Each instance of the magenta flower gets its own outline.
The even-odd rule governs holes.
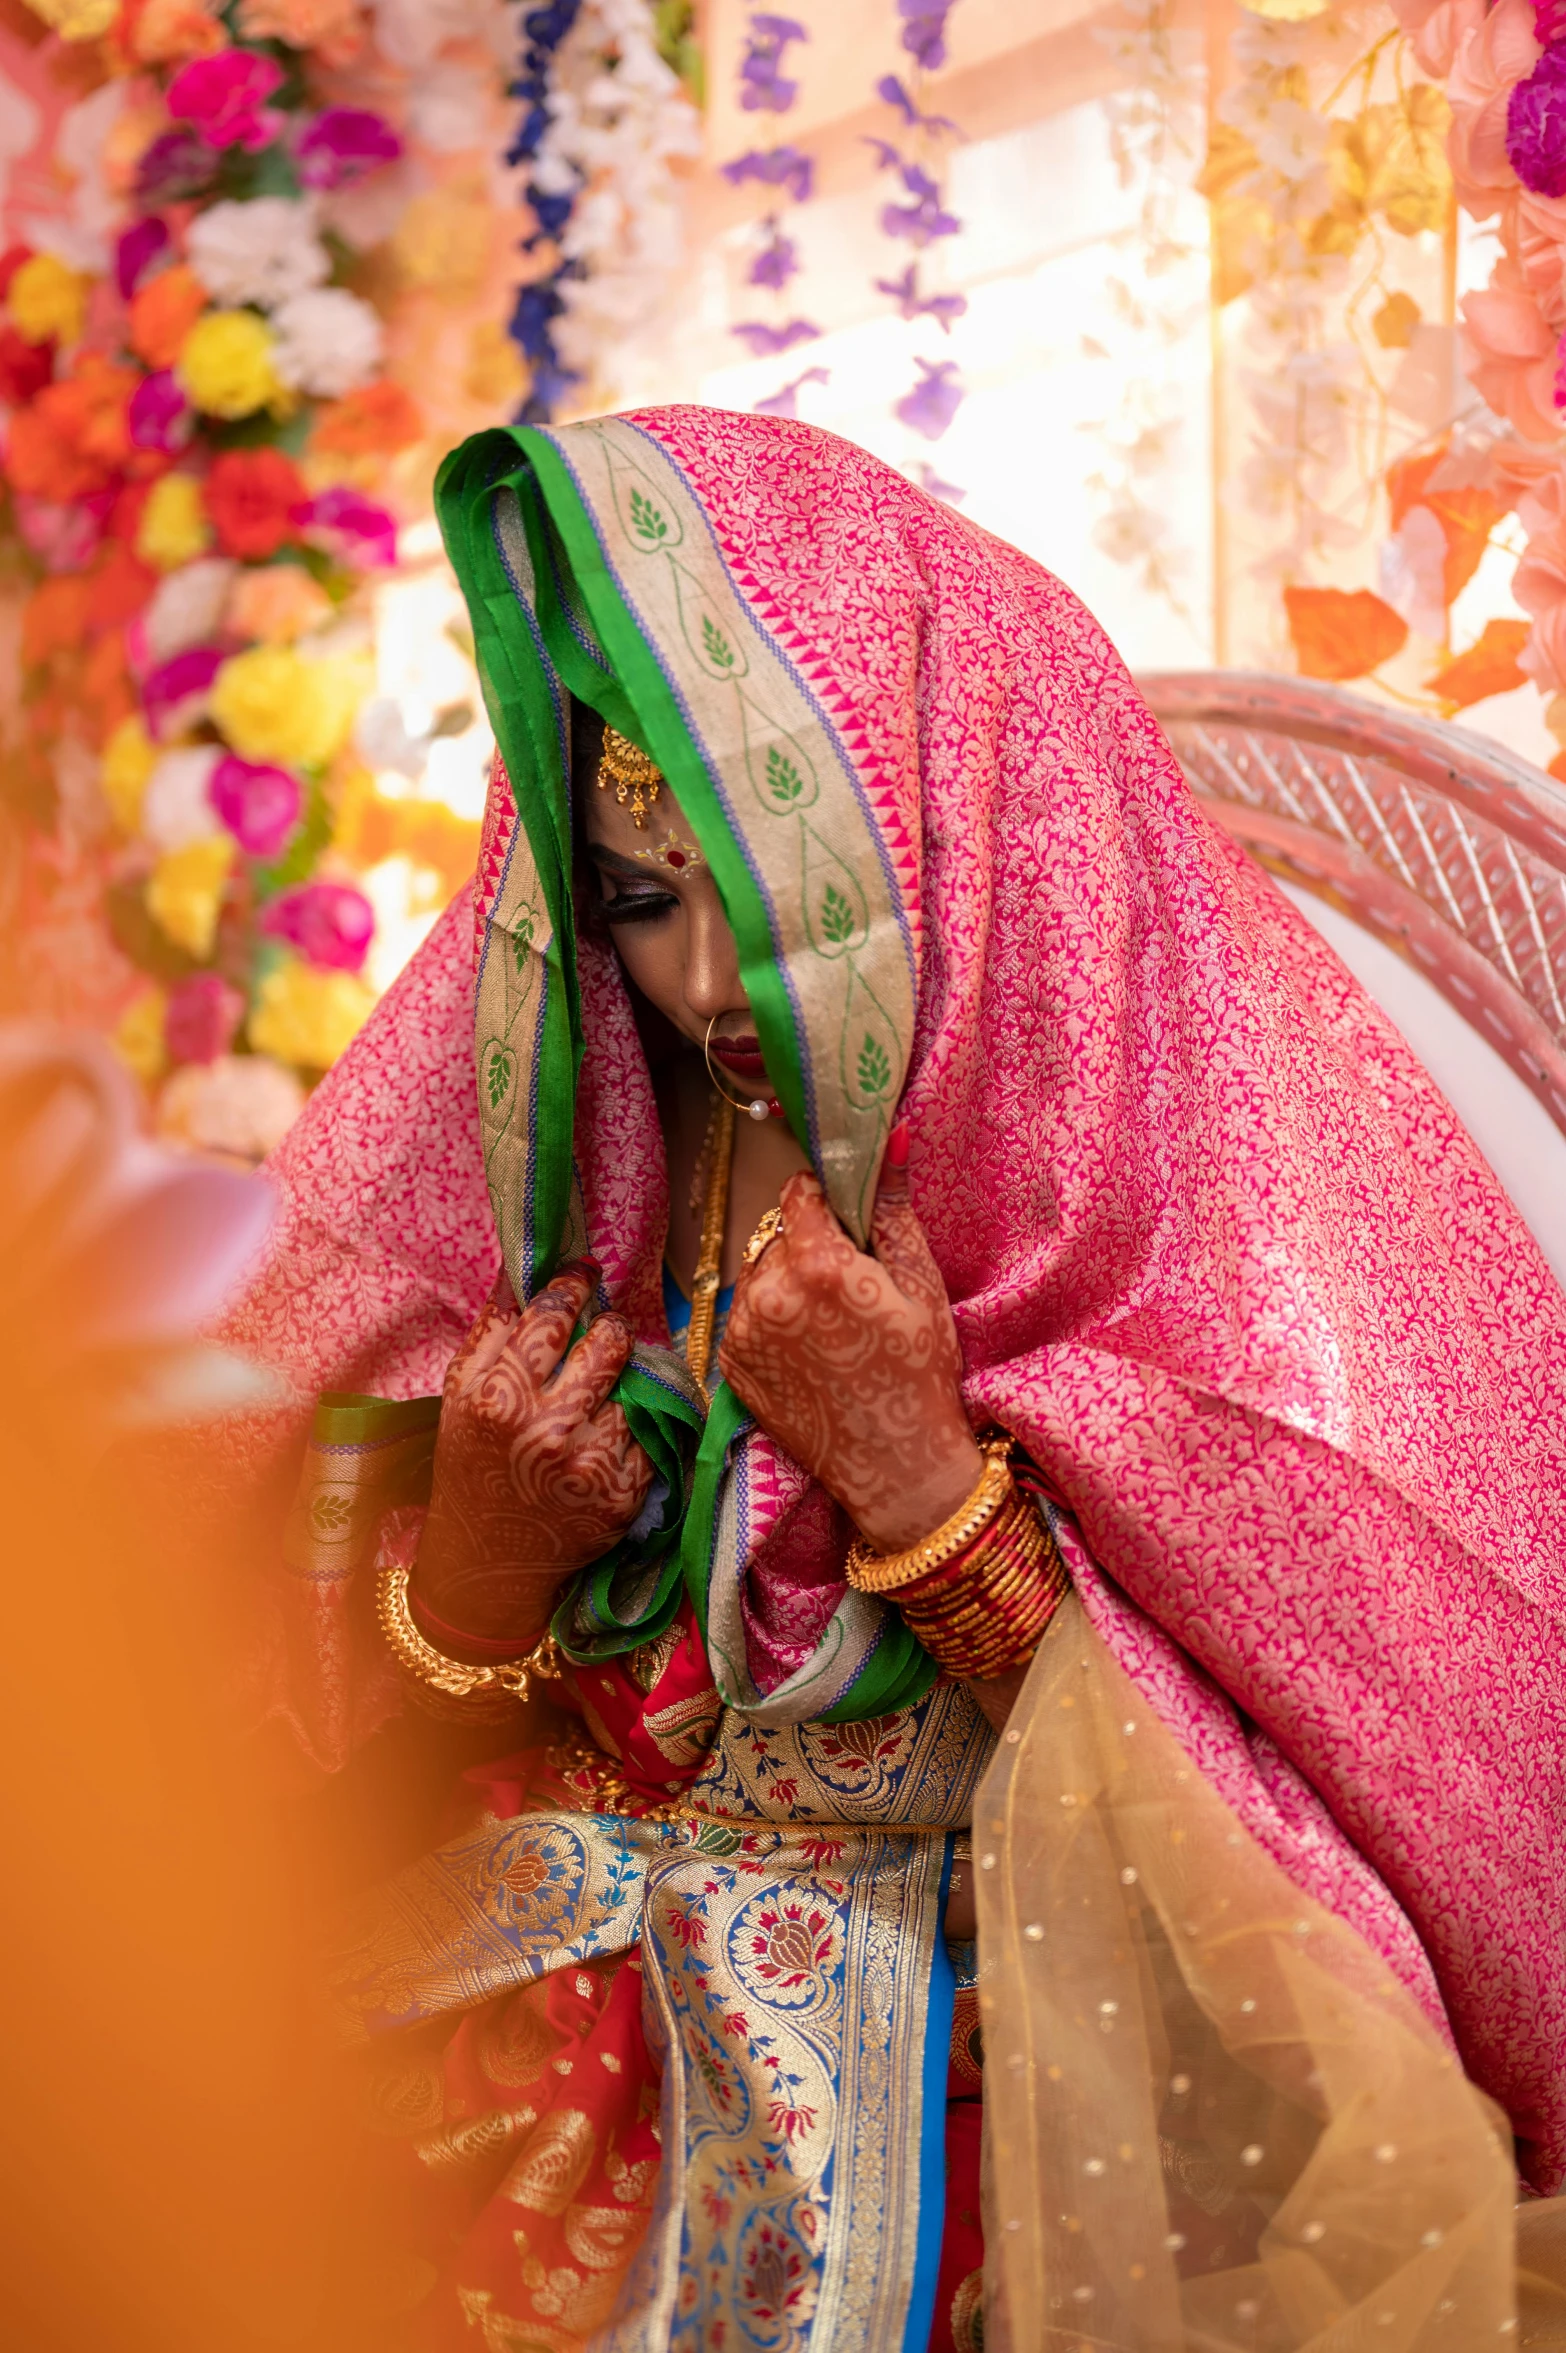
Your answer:
[[[1566,194],[1566,52],[1547,48],[1530,75],[1513,87],[1507,107],[1506,152],[1519,181],[1532,192],[1550,198]]]
[[[210,645],[187,648],[152,670],[143,681],[142,692],[149,732],[160,741],[198,718],[211,685],[226,656],[222,648]]]
[[[172,116],[194,124],[212,147],[222,149],[237,145],[252,153],[272,143],[282,125],[284,116],[264,103],[283,83],[283,71],[272,58],[243,48],[230,48],[213,55],[194,59],[177,74],[168,89],[167,102]]]
[[[373,171],[398,160],[403,150],[399,135],[383,117],[373,111],[334,105],[318,115],[301,137],[295,153],[300,180],[312,189],[331,190],[351,184]]]
[[[366,896],[352,885],[316,880],[285,891],[265,909],[261,919],[263,931],[287,942],[316,966],[357,972],[362,966],[375,930],[374,909]]]
[[[136,221],[121,234],[117,241],[115,257],[115,275],[118,292],[123,300],[129,301],[152,263],[166,251],[172,241],[166,223],[155,214]]]
[[[318,494],[305,509],[296,510],[295,517],[353,568],[391,567],[396,561],[396,521],[390,512],[347,485],[335,485]]]
[[[301,786],[291,773],[277,766],[248,762],[231,753],[224,756],[214,768],[208,788],[211,805],[223,825],[249,855],[266,859],[278,855],[299,821],[302,804]]]
[[[209,1063],[229,1050],[245,1009],[244,996],[215,972],[205,971],[189,975],[170,992],[164,1019],[164,1040],[171,1059],[177,1063]]]
[[[916,357],[916,364],[922,372],[922,379],[911,392],[895,405],[894,413],[907,427],[934,442],[945,434],[965,396],[964,388],[956,380],[957,364],[954,360],[935,363]]]
[[[139,448],[167,452],[181,448],[189,438],[193,421],[191,406],[172,371],[162,369],[142,379],[131,396],[126,414],[131,441]]]
[[[1549,48],[1566,37],[1566,0],[1535,0],[1534,19],[1535,34],[1542,47]]]
[[[207,191],[220,161],[215,148],[195,130],[185,127],[160,134],[144,152],[136,168],[135,193],[138,202],[148,206],[188,200]]]

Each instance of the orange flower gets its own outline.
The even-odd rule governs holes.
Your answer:
[[[89,582],[84,575],[74,574],[49,577],[36,588],[24,608],[22,622],[22,658],[27,667],[40,667],[59,653],[78,650],[85,642],[91,593]]]
[[[353,458],[368,455],[390,455],[417,442],[424,433],[424,420],[418,407],[401,386],[385,378],[351,393],[323,408],[316,421],[312,447],[317,452]]]
[[[126,53],[128,61],[143,64],[178,64],[195,57],[213,54],[227,45],[227,38],[211,0],[127,0],[112,39]]]
[[[1289,628],[1302,676],[1341,681],[1361,677],[1401,650],[1408,637],[1408,626],[1384,600],[1370,591],[1349,592],[1304,587],[1287,587],[1283,592]]]
[[[1446,542],[1443,582],[1445,601],[1449,606],[1474,575],[1489,543],[1490,535],[1509,509],[1484,487],[1469,486],[1426,493],[1423,503],[1436,515]]]
[[[93,631],[120,626],[132,620],[147,605],[157,585],[157,573],[136,558],[130,547],[117,540],[105,541],[91,575],[87,626]]]
[[[101,748],[116,728],[139,708],[139,699],[128,669],[121,631],[111,628],[94,640],[82,673],[81,692],[89,723],[89,738],[95,748]]]
[[[248,41],[278,40],[296,49],[313,49],[328,66],[349,63],[364,45],[364,27],[357,0],[242,0],[239,14],[241,35]]]
[[[17,413],[12,420],[5,456],[5,472],[16,490],[67,504],[106,487],[131,448],[126,417],[127,401],[139,378],[134,370],[115,368],[99,354],[87,354],[72,377],[44,388],[30,408]]]
[[[206,507],[224,553],[240,558],[261,560],[274,554],[293,533],[292,512],[307,501],[306,487],[298,470],[282,451],[267,445],[256,449],[228,451],[216,458],[204,485]]]
[[[1527,683],[1517,658],[1527,644],[1531,625],[1522,619],[1491,619],[1474,645],[1439,669],[1427,682],[1427,688],[1447,705],[1449,712],[1462,709],[1493,695],[1506,692]]]
[[[210,301],[206,288],[187,265],[177,264],[148,280],[135,294],[129,308],[128,337],[131,346],[153,371],[172,367],[185,338]]]

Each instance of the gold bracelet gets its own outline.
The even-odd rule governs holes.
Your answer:
[[[561,1673],[561,1657],[552,1633],[547,1632],[528,1654],[516,1660],[479,1665],[453,1660],[429,1643],[414,1623],[408,1601],[410,1564],[393,1560],[380,1569],[376,1585],[376,1612],[379,1626],[399,1666],[421,1684],[448,1699],[501,1698],[518,1705],[527,1699],[532,1678],[557,1679]]]
[[[926,1575],[958,1553],[988,1525],[1015,1489],[1008,1459],[1012,1442],[1006,1434],[985,1442],[986,1466],[977,1484],[958,1511],[919,1544],[896,1553],[879,1555],[860,1538],[850,1546],[845,1569],[848,1582],[861,1592],[879,1594],[891,1592]]]

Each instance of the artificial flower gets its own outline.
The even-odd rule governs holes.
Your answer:
[[[233,557],[257,560],[272,556],[292,533],[294,510],[303,508],[308,500],[304,481],[295,465],[279,449],[263,446],[255,449],[226,451],[215,460],[205,482],[206,503],[221,547]]]
[[[330,259],[315,232],[315,210],[309,200],[265,195],[246,201],[225,201],[214,204],[192,222],[186,237],[190,266],[215,300],[227,306],[254,305],[268,310],[324,282],[330,276]]]
[[[273,322],[277,336],[275,366],[282,383],[311,394],[336,398],[370,381],[381,365],[384,336],[381,321],[369,304],[343,288],[321,288],[292,297],[277,308]]]
[[[311,448],[317,452],[346,457],[391,455],[420,441],[425,425],[418,407],[401,386],[385,378],[361,386],[317,414]]]
[[[131,449],[127,413],[130,393],[138,379],[134,371],[116,368],[97,354],[86,354],[72,376],[44,387],[31,406],[13,416],[5,450],[5,471],[15,490],[66,504],[106,490]]]
[[[73,345],[81,336],[85,319],[87,284],[83,277],[51,253],[36,253],[21,264],[11,279],[6,298],[13,326],[28,344],[41,344],[54,341]]]
[[[127,415],[130,438],[137,448],[170,454],[184,447],[191,435],[193,416],[190,404],[171,369],[161,369],[143,378],[130,399]]]
[[[146,147],[136,165],[134,192],[137,201],[145,207],[184,202],[205,193],[219,170],[221,158],[194,129],[182,128],[163,132]]]
[[[318,115],[301,136],[295,152],[300,179],[307,188],[323,191],[340,189],[398,160],[402,153],[402,140],[383,116],[367,109],[333,106]]]
[[[212,533],[199,482],[189,475],[173,472],[163,476],[152,486],[143,509],[134,542],[137,554],[160,571],[170,571],[203,555],[211,543]]]
[[[445,154],[469,153],[484,146],[493,99],[490,81],[473,67],[452,59],[441,59],[413,81],[408,92],[408,130],[418,147]]]
[[[217,973],[208,971],[189,975],[169,992],[164,1019],[164,1041],[169,1057],[177,1064],[209,1064],[228,1052],[246,1008],[243,995]]]
[[[147,910],[168,938],[200,962],[210,955],[234,854],[234,844],[226,832],[217,832],[162,855],[148,879],[144,894]]]
[[[362,967],[375,931],[374,907],[364,893],[350,884],[316,879],[285,891],[264,910],[261,928],[269,935],[286,941],[316,967],[357,973]]]
[[[222,1055],[208,1063],[192,1062],[177,1068],[159,1094],[155,1117],[156,1133],[164,1143],[188,1148],[247,1168],[256,1166],[277,1146],[303,1108],[305,1096],[296,1076],[268,1054]]]
[[[1446,81],[1465,36],[1483,22],[1487,0],[1394,0],[1394,13],[1410,39],[1412,53],[1423,72],[1436,82]]]
[[[143,795],[140,816],[140,833],[160,852],[176,851],[213,837],[219,830],[219,821],[208,792],[213,772],[222,756],[216,746],[196,745],[163,752],[152,772]]]
[[[1379,593],[1417,635],[1439,640],[1445,633],[1447,614],[1445,589],[1446,541],[1438,519],[1429,507],[1419,503],[1407,511],[1379,552]]]
[[[232,586],[226,613],[226,625],[233,635],[267,644],[287,644],[325,622],[334,610],[331,598],[299,563],[287,562],[241,571]]]
[[[312,537],[326,544],[353,568],[390,567],[396,563],[396,521],[389,511],[347,485],[333,485],[320,493],[310,503],[308,521]]]
[[[145,1083],[152,1083],[163,1073],[167,1060],[164,1043],[165,992],[155,985],[145,989],[126,1007],[111,1035],[112,1047],[133,1074]]]
[[[165,662],[178,653],[216,638],[222,627],[236,565],[225,557],[209,556],[188,563],[168,572],[158,585],[142,618],[140,647],[147,669]]]
[[[142,701],[153,737],[162,742],[187,730],[205,715],[213,682],[223,664],[222,650],[210,645],[186,648],[151,670],[142,682]]]
[[[228,753],[219,760],[209,783],[210,800],[217,815],[247,854],[264,859],[276,857],[297,825],[302,811],[302,793],[297,779],[288,771],[274,765],[249,762]]]
[[[52,378],[55,363],[53,345],[30,343],[11,324],[0,325],[0,402],[15,407],[25,407]]]
[[[249,1041],[258,1053],[272,1055],[282,1062],[320,1070],[328,1069],[349,1045],[374,1007],[374,995],[364,982],[348,972],[316,969],[292,960],[263,978],[248,1025]]]
[[[128,303],[132,299],[153,263],[165,254],[171,242],[170,233],[165,221],[153,213],[135,221],[121,233],[116,242],[114,270],[117,290],[122,300]]]
[[[191,122],[214,149],[237,147],[253,153],[270,144],[282,126],[283,116],[264,102],[278,90],[284,78],[281,67],[271,58],[243,48],[231,48],[187,63],[168,86],[167,106],[175,120]]]
[[[238,23],[245,38],[255,40],[278,40],[295,49],[316,51],[326,64],[336,65],[352,61],[364,44],[365,30],[358,0],[241,0]]]
[[[957,363],[953,361],[934,363],[916,357],[916,364],[921,371],[921,382],[895,406],[895,413],[900,420],[927,440],[934,441],[945,434],[966,394],[957,377]]]
[[[87,625],[90,632],[122,627],[140,614],[149,603],[157,584],[157,575],[122,541],[111,539],[101,545],[90,573]]]
[[[1561,419],[1554,400],[1557,337],[1513,262],[1503,259],[1494,269],[1490,285],[1460,298],[1465,330],[1463,340],[1466,371],[1481,397],[1527,440],[1549,441],[1560,432]]]
[[[1545,50],[1530,74],[1511,90],[1506,116],[1506,149],[1509,162],[1525,189],[1549,199],[1566,195],[1566,56],[1555,50]]]
[[[142,64],[177,64],[187,59],[211,54],[226,46],[226,34],[218,16],[217,0],[143,0],[129,28],[131,55]]]
[[[150,370],[160,371],[170,368],[208,304],[207,290],[195,272],[184,264],[176,264],[142,284],[130,301],[126,340]]]
[[[1566,37],[1566,0],[1534,0],[1534,26],[1536,37],[1546,49]]]
[[[1362,677],[1401,650],[1409,635],[1406,623],[1382,598],[1369,591],[1348,592],[1290,585],[1283,592],[1288,624],[1301,675],[1338,681]]]
[[[274,366],[274,337],[266,322],[250,310],[208,311],[192,329],[178,355],[174,374],[198,410],[217,417],[236,419],[280,402],[286,392]]]
[[[134,714],[121,721],[109,735],[101,754],[100,784],[116,825],[129,836],[138,830],[143,796],[159,757],[140,714]]]
[[[1478,219],[1494,212],[1501,194],[1517,184],[1506,150],[1507,115],[1512,89],[1533,67],[1541,53],[1533,29],[1531,0],[1498,0],[1498,4],[1461,42],[1446,90],[1453,112],[1448,151],[1460,201]]]
[[[38,558],[49,573],[82,571],[102,537],[106,495],[65,504],[17,493],[13,496],[12,511],[19,535],[31,554]]]
[[[364,686],[361,664],[341,657],[310,660],[283,646],[260,646],[231,657],[218,674],[210,704],[211,716],[232,748],[245,759],[317,768],[329,761],[347,739]]]
[[[1529,623],[1509,618],[1491,618],[1476,642],[1460,655],[1444,664],[1426,683],[1426,689],[1446,705],[1450,714],[1494,695],[1509,692],[1526,683],[1519,659],[1529,642]]]

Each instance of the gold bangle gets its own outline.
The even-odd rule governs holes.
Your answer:
[[[890,1554],[878,1554],[859,1538],[850,1546],[845,1571],[848,1582],[861,1592],[881,1595],[925,1576],[958,1553],[992,1521],[1015,1488],[1009,1462],[1011,1437],[1004,1435],[984,1443],[986,1465],[977,1484],[960,1508],[918,1545]]]
[[[561,1657],[552,1633],[547,1632],[528,1654],[515,1660],[480,1665],[454,1660],[429,1643],[413,1622],[408,1599],[410,1564],[395,1561],[386,1563],[378,1573],[375,1598],[378,1623],[398,1665],[421,1684],[448,1699],[495,1698],[501,1696],[518,1705],[527,1699],[532,1678],[557,1679],[561,1673]]]

